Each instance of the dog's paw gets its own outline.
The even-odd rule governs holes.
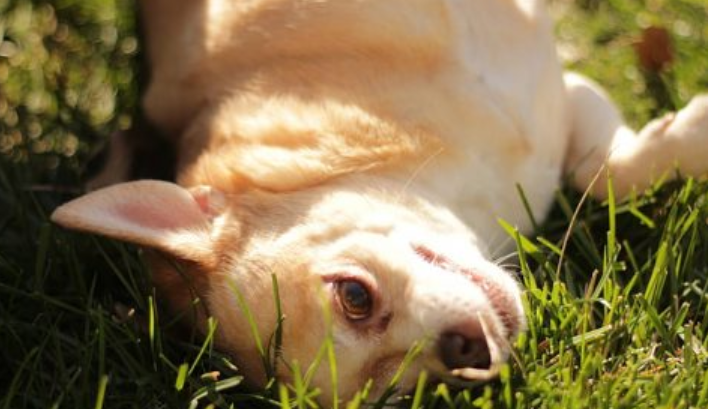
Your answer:
[[[693,98],[687,106],[675,114],[666,132],[672,137],[689,140],[697,143],[701,141],[708,142],[708,94],[702,94]]]
[[[675,159],[678,166],[686,175],[697,176],[708,174],[708,94],[702,94],[693,98],[687,106],[673,115],[664,132],[675,148]]]

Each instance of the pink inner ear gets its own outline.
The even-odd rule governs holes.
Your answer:
[[[198,196],[195,196],[194,199],[195,201],[199,206],[202,212],[207,213],[209,210],[209,200],[207,195],[202,195]]]
[[[188,190],[192,197],[199,207],[202,213],[206,215],[210,218],[218,214],[223,210],[225,199],[223,193],[217,191],[208,186],[202,185],[190,188]]]
[[[213,257],[210,238],[211,216],[202,209],[202,205],[190,191],[172,183],[153,181],[139,181],[115,185],[88,194],[64,205],[57,209],[52,216],[52,220],[66,227],[99,234],[163,250],[181,257],[197,261],[208,261]]]
[[[157,198],[152,198],[150,202],[138,199],[137,201],[129,201],[117,203],[113,211],[115,216],[122,218],[147,229],[168,231],[197,226],[207,221],[205,216],[202,212],[200,204],[195,201],[191,203],[187,202],[165,203],[161,200]]]

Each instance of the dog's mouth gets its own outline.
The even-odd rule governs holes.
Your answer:
[[[481,351],[484,359],[476,358],[474,360],[486,362],[482,365],[462,365],[458,368],[446,364],[450,370],[449,374],[461,381],[482,381],[491,379],[497,376],[509,349],[509,342],[521,329],[522,321],[513,292],[504,287],[498,280],[490,277],[488,273],[480,272],[474,269],[464,267],[425,246],[417,245],[412,248],[426,262],[446,271],[463,276],[481,289],[486,295],[491,305],[491,310],[485,313],[477,312],[477,320],[479,324],[478,333],[474,338],[456,341],[463,344],[456,346],[464,352],[465,349]]]
[[[503,325],[510,339],[519,332],[521,325],[521,318],[518,311],[512,307],[516,304],[512,294],[505,290],[501,285],[473,269],[464,267],[450,260],[446,257],[424,246],[418,245],[413,247],[417,254],[427,262],[449,272],[460,274],[481,288],[488,297],[494,311]]]

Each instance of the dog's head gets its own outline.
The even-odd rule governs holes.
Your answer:
[[[303,191],[277,194],[254,191],[230,195],[205,187],[186,189],[170,183],[145,181],[121,184],[89,194],[59,208],[52,219],[67,227],[110,236],[154,249],[171,261],[155,257],[155,281],[166,298],[180,309],[188,305],[193,293],[205,300],[209,313],[218,320],[218,345],[233,355],[246,376],[258,384],[266,380],[254,333],[250,329],[244,304],[255,319],[262,346],[269,344],[278,322],[271,278],[276,276],[284,320],[282,324],[282,358],[292,365],[278,365],[279,378],[288,380],[295,361],[303,372],[315,360],[325,339],[330,335],[335,352],[338,380],[336,392],[333,388],[327,363],[320,365],[312,384],[322,390],[322,402],[330,402],[335,392],[344,399],[352,396],[371,378],[377,392],[382,392],[415,342],[425,345],[418,359],[413,361],[399,387],[410,390],[422,369],[441,379],[478,380],[494,376],[510,352],[510,343],[524,324],[519,288],[509,274],[485,259],[475,242],[475,236],[447,210],[420,195],[391,189],[382,179],[376,182],[348,178]],[[175,263],[188,273],[180,275],[174,269]]]

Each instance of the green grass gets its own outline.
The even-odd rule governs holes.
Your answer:
[[[147,270],[133,246],[64,231],[49,223],[46,215],[58,204],[76,194],[88,161],[113,130],[128,127],[135,110],[141,77],[132,3],[126,0],[58,0],[52,1],[0,0],[0,369],[0,408],[311,407],[317,392],[308,391],[308,368],[300,368],[292,386],[273,383],[264,392],[243,389],[241,375],[228,358],[195,337],[177,338],[170,335],[171,320],[158,314]],[[477,408],[708,408],[708,185],[707,181],[687,180],[674,183],[658,183],[654,189],[621,202],[585,202],[572,222],[581,194],[568,189],[558,193],[558,202],[549,219],[529,238],[517,236],[529,329],[518,341],[514,359],[496,382],[457,392],[421,377],[418,388],[403,403],[417,407]],[[556,0],[552,7],[560,19],[557,30],[568,66],[600,80],[619,103],[632,124],[639,126],[654,114],[686,103],[691,96],[708,88],[708,6],[704,0],[579,0],[575,2]],[[668,27],[675,45],[675,61],[669,70],[656,75],[638,67],[632,46],[647,25]],[[116,321],[112,309],[116,302],[135,307],[139,319]],[[382,406],[382,402],[370,402],[365,389],[349,407]],[[331,365],[331,346],[323,344],[321,365]],[[561,251],[567,231],[569,240],[565,252]],[[147,331],[138,327],[146,321]]]

